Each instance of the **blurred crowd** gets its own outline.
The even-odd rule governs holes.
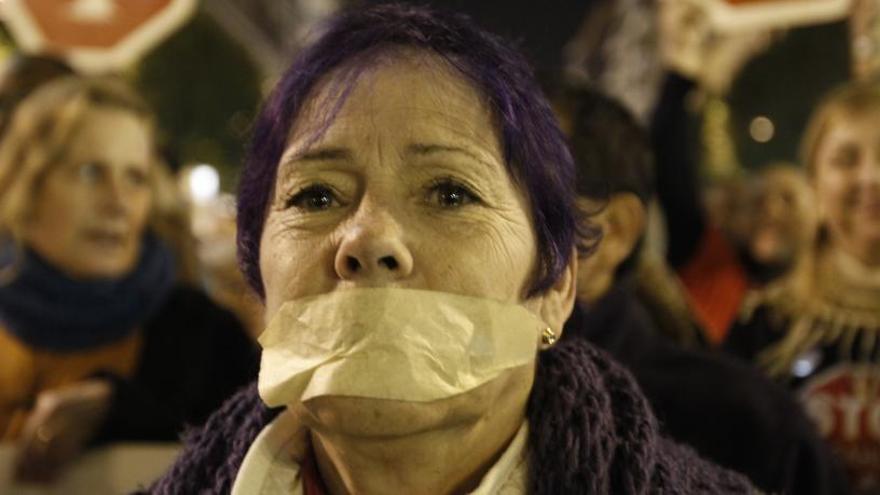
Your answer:
[[[866,61],[815,102],[802,102],[806,123],[751,120],[754,140],[771,139],[775,128],[799,126],[798,155],[748,164],[736,158],[734,141],[714,119],[736,105],[732,90],[748,65],[785,41],[786,29],[769,24],[731,30],[717,24],[697,0],[596,0],[577,12],[584,17],[557,52],[560,64],[536,64],[538,78],[574,161],[578,220],[576,297],[556,346],[588,341],[626,368],[646,398],[660,431],[713,463],[744,475],[750,484],[768,494],[880,494],[880,83]],[[247,243],[236,229],[236,201],[230,192],[216,191],[220,178],[212,167],[180,161],[163,143],[156,114],[124,75],[83,74],[55,55],[16,53],[8,59],[0,77],[0,442],[15,448],[14,477],[26,483],[51,483],[90,449],[118,442],[176,442],[205,422],[233,393],[257,379],[267,294],[261,292],[272,258],[261,254],[259,286],[247,270]],[[305,198],[319,208],[334,197],[315,195]],[[490,14],[473,9],[477,21]],[[451,200],[467,202],[453,189]],[[204,199],[197,188],[212,189]]]

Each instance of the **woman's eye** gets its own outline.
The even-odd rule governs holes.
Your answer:
[[[285,204],[286,208],[296,207],[300,209],[314,211],[327,209],[337,204],[338,201],[333,192],[325,186],[315,185],[301,190],[289,198]]]
[[[858,151],[852,147],[844,147],[832,155],[832,162],[835,166],[847,168],[855,165],[858,160]]]
[[[455,208],[474,203],[479,201],[479,198],[466,187],[453,181],[441,181],[432,185],[429,191],[429,201],[443,208]]]
[[[95,183],[101,177],[101,166],[94,162],[89,162],[81,165],[77,168],[77,177],[82,181],[86,183]]]
[[[132,185],[138,187],[147,185],[148,181],[148,177],[146,172],[139,170],[134,169],[127,171],[126,175],[128,182]]]

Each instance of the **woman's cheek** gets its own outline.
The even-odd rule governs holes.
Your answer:
[[[456,285],[445,289],[453,292],[508,301],[518,300],[535,266],[534,238],[529,226],[506,220],[479,220],[472,217],[467,222],[461,221],[444,225],[438,224],[434,232],[435,241],[428,244],[433,260],[428,262],[434,266],[435,278],[445,278]]]
[[[332,247],[336,236],[332,234],[326,235],[306,235],[301,231],[292,231],[278,224],[267,226],[261,243],[260,266],[265,290],[267,317],[285,301],[329,291],[332,287],[334,253]]]
[[[854,232],[852,201],[852,188],[838,177],[834,177],[824,183],[824,189],[820,195],[821,201],[820,208],[822,219],[829,229],[831,235],[841,241],[851,238]]]
[[[817,202],[824,221],[829,222],[836,213],[841,207],[841,203],[840,199],[841,193],[840,189],[842,185],[838,174],[826,171],[819,175],[815,184],[816,196]]]

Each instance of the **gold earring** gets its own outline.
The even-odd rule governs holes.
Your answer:
[[[548,326],[544,328],[542,332],[541,339],[542,343],[545,347],[549,347],[555,344],[558,338],[555,332]]]

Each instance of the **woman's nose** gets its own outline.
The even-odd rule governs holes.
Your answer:
[[[773,192],[775,193],[768,193],[762,203],[759,213],[774,219],[785,215],[788,211],[788,206],[782,194]]]
[[[126,196],[126,190],[123,179],[109,173],[103,182],[100,193],[101,203],[105,212],[115,215],[125,214],[127,205]]]
[[[413,259],[412,254],[404,241],[402,229],[389,212],[372,210],[368,212],[359,212],[350,225],[341,242],[335,257],[335,270],[338,276],[344,280],[378,282],[398,280],[408,277],[413,270]]]

